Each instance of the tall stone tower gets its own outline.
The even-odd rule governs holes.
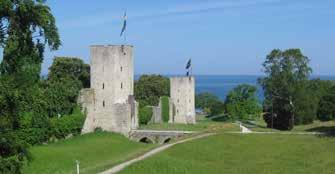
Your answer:
[[[172,123],[196,124],[195,111],[195,79],[192,75],[191,77],[171,77],[170,80],[170,111],[169,122]]]
[[[103,46],[98,45],[96,46],[91,46],[91,88],[82,90],[78,100],[86,111],[86,120],[82,132],[85,133],[90,132],[99,127],[106,131],[118,132],[120,133],[127,134],[130,130],[138,127],[137,108],[137,103],[134,98],[134,76],[133,53],[133,47],[126,45],[113,45]]]

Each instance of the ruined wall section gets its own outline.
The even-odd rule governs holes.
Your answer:
[[[192,124],[196,123],[195,114],[195,78],[193,77],[171,77],[170,80],[170,96],[171,94],[170,101],[171,101],[170,108],[170,118],[169,122],[172,123],[177,123]]]
[[[86,116],[86,118],[82,132],[85,133],[94,131],[94,117],[93,112],[94,114],[95,100],[95,94],[94,89],[88,88],[90,89],[82,89],[79,94],[78,97],[78,104],[80,104],[82,111]]]

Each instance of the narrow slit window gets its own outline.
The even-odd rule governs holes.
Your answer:
[[[103,107],[105,107],[105,101],[103,101]]]
[[[121,65],[120,69],[121,73],[123,71],[123,67]]]
[[[102,85],[102,89],[106,88],[105,87],[104,82]]]
[[[123,87],[123,83],[121,83],[121,90]]]

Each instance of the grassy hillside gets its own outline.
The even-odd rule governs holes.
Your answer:
[[[317,132],[331,134],[335,135],[335,121],[327,121],[323,122],[319,121],[315,121],[311,124],[303,125],[296,125],[292,131],[288,131],[291,132]],[[272,131],[273,132],[281,132],[281,131],[273,129],[267,128],[266,125],[265,121],[262,119],[260,119],[252,124],[245,122],[245,124],[244,125],[248,127],[253,131],[266,132]]]
[[[34,159],[29,165],[25,167],[23,173],[28,174],[67,174],[75,172],[75,160],[80,160],[81,174],[90,173],[96,173],[128,159],[132,158],[150,149],[156,145],[139,143],[131,141],[121,135],[109,133],[101,132],[99,133],[89,134],[58,142],[53,144],[33,147],[30,149]]]
[[[307,135],[298,135],[256,134],[243,135],[233,134],[221,134],[219,135],[205,138],[177,145],[166,151],[133,165],[121,172],[124,174],[130,173],[145,174],[154,174],[158,173],[162,174],[175,173],[216,173],[243,174],[254,173],[269,174],[290,173],[295,174],[299,173],[304,174],[313,174],[317,173],[330,174],[335,171],[335,150],[334,146],[335,142],[335,138],[320,137]]]

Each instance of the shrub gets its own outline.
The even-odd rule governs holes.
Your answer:
[[[68,135],[71,134],[76,135],[80,134],[82,128],[85,120],[85,117],[81,112],[79,107],[76,107],[74,110],[73,114],[69,115],[65,115],[59,118],[57,117],[51,119],[51,135],[56,137],[57,138],[64,138]]]
[[[21,169],[25,161],[30,159],[30,154],[27,149],[27,144],[25,143],[16,136],[14,132],[0,132],[0,173],[9,174],[18,174],[22,173]]]
[[[20,140],[22,140],[31,145],[40,144],[47,141],[49,137],[49,134],[50,122],[48,117],[35,114],[31,112],[25,112],[20,116],[19,125],[19,129],[18,129],[14,131],[17,136]]]
[[[220,101],[216,101],[211,107],[209,112],[209,116],[216,116],[224,113],[224,108],[225,110],[224,105],[224,103]]]
[[[218,97],[211,93],[207,92],[203,93],[201,93],[197,95],[196,94],[195,101],[196,108],[201,108],[204,112],[210,116],[221,114],[224,112],[224,104]]]
[[[328,94],[322,97],[319,104],[318,113],[318,119],[322,121],[328,121],[334,119],[335,119],[335,92],[332,94]]]
[[[257,88],[254,86],[249,85],[245,84],[243,84],[236,87],[231,91],[229,93],[226,98],[225,105],[226,103],[226,111],[229,116],[234,119],[255,119],[260,117],[261,113],[261,107],[258,102],[256,96],[256,92]]]
[[[163,122],[168,122],[169,120],[169,97],[163,96],[165,97],[161,97],[161,111]]]
[[[139,112],[139,120],[140,124],[148,124],[148,123],[151,119],[153,114],[152,107],[148,106],[144,106],[146,107],[140,107]]]

